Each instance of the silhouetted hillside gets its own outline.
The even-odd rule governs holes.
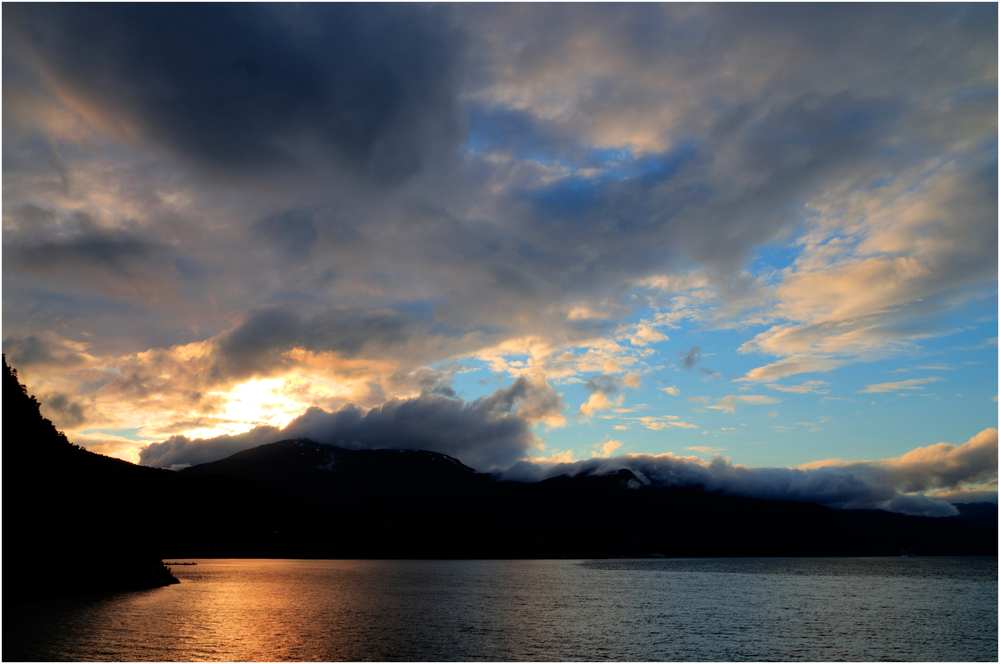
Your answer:
[[[159,562],[164,557],[493,558],[549,557],[898,555],[905,548],[923,555],[997,555],[997,507],[990,504],[959,505],[960,516],[944,518],[914,517],[880,511],[839,511],[812,504],[772,501],[716,494],[694,487],[644,487],[628,469],[605,475],[562,476],[536,483],[502,482],[443,454],[414,450],[345,450],[304,439],[276,442],[178,472],[138,466],[89,452],[69,443],[39,412],[39,408],[4,362],[4,595],[152,586],[168,581]]]
[[[160,561],[168,552],[197,546],[210,549],[212,542],[239,542],[249,551],[262,525],[273,532],[278,522],[296,522],[288,515],[303,514],[301,506],[268,489],[225,478],[182,477],[171,471],[139,466],[90,452],[72,444],[40,413],[38,401],[28,393],[4,358],[3,399],[3,473],[4,597],[151,587],[176,582]]]
[[[109,495],[108,483],[128,473],[145,476],[156,473],[153,469],[123,468],[129,464],[91,453],[68,442],[40,412],[37,400],[30,396],[4,358],[3,364],[4,572],[4,595],[134,587],[153,587],[176,582],[157,556],[147,530],[127,520],[132,516],[115,505],[127,494],[127,482]]]
[[[451,457],[425,451],[346,450],[301,439],[264,445],[212,463],[185,469],[183,475],[219,476],[259,482],[303,503],[328,511],[328,521],[295,536],[308,555],[327,556],[472,557],[534,557],[654,555],[697,556],[899,555],[904,548],[928,555],[996,555],[996,506],[964,508],[962,516],[945,518],[915,517],[875,510],[840,511],[813,504],[773,501],[708,493],[697,487],[643,487],[629,470],[602,476],[557,477],[537,483],[502,482],[470,469]],[[982,518],[992,507],[993,519]]]
[[[317,506],[341,511],[372,510],[395,513],[408,511],[412,506],[419,510],[462,495],[478,495],[495,483],[491,476],[478,473],[456,459],[440,453],[417,450],[350,450],[316,443],[307,439],[281,441],[243,451],[225,459],[181,470],[184,475],[216,475],[262,482],[290,496]]]

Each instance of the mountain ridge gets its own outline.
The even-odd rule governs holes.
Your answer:
[[[602,474],[563,475],[534,483],[503,481],[470,468],[451,456],[419,450],[351,450],[304,439],[292,439],[255,447],[225,459],[181,470],[182,475],[218,475],[266,484],[293,499],[333,514],[367,534],[357,536],[392,554],[419,557],[537,557],[632,555],[899,555],[903,549],[939,554],[996,554],[996,505],[964,507],[958,517],[917,517],[875,510],[838,510],[814,504],[741,497],[709,492],[698,486],[670,487],[645,485],[628,468]],[[367,518],[381,523],[384,530],[374,535],[359,522]],[[337,550],[351,550],[349,543],[326,540],[324,546]],[[394,529],[414,539],[408,544],[393,538]]]
[[[819,505],[725,495],[694,486],[656,486],[643,483],[631,470],[558,476],[534,483],[501,480],[470,468],[454,457],[424,450],[346,449],[303,439],[281,440],[177,472],[140,466],[93,453],[72,444],[45,418],[4,358],[4,457],[7,481],[4,492],[5,569],[18,569],[4,587],[4,597],[43,592],[73,592],[134,586],[143,565],[152,570],[166,557],[384,558],[558,558],[562,557],[899,555],[904,548],[926,555],[997,555],[997,505],[962,504],[956,517],[918,517],[873,510],[837,510]],[[86,558],[83,568],[66,562]]]

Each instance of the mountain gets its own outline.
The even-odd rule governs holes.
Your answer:
[[[3,411],[4,525],[4,598],[49,593],[85,592],[156,586],[171,581],[160,560],[165,557],[438,558],[549,558],[553,557],[899,555],[904,548],[922,555],[997,555],[997,505],[986,503],[959,505],[960,515],[946,518],[914,517],[874,510],[834,510],[819,505],[745,498],[708,492],[699,487],[643,486],[628,469],[602,475],[561,476],[535,483],[499,481],[443,454],[416,450],[348,450],[301,439],[276,442],[178,472],[142,467],[89,452],[69,443],[39,411],[39,406],[4,361]]]
[[[402,499],[408,505],[434,503],[460,493],[476,492],[493,483],[491,476],[478,473],[458,460],[443,454],[418,450],[352,450],[319,444],[307,439],[281,441],[246,450],[219,461],[203,464],[180,471],[183,476],[212,475],[261,482],[299,500],[318,506],[343,511],[362,509],[388,511],[406,508],[398,504]]]
[[[339,557],[531,557],[656,555],[687,556],[897,555],[905,548],[927,555],[997,555],[997,506],[987,502],[962,507],[960,516],[945,518],[915,517],[875,510],[836,510],[818,505],[747,498],[706,492],[700,487],[644,487],[628,469],[609,475],[562,476],[536,483],[503,482],[477,472],[446,455],[416,450],[348,450],[298,438],[260,446],[222,460],[185,469],[181,475],[225,478],[259,483],[305,505],[324,511],[325,519],[293,537],[308,555]]]

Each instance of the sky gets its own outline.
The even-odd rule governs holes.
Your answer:
[[[3,4],[3,351],[50,418],[72,441],[99,453],[175,470],[299,435],[351,448],[420,448],[446,453],[483,472],[520,480],[628,466],[647,481],[696,482],[722,491],[923,514],[954,514],[947,501],[997,501],[997,5],[993,4],[762,5],[630,4],[433,5]]]

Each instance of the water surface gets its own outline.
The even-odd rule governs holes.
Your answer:
[[[798,660],[997,661],[997,557],[984,558],[692,559],[573,561],[403,561],[197,560],[198,565],[172,568],[183,583],[161,589],[85,599],[3,606],[3,660],[148,661],[363,661],[577,660],[676,661]]]

